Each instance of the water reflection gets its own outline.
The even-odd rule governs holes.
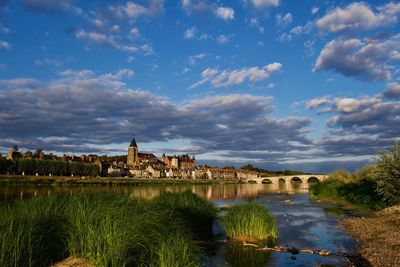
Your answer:
[[[102,192],[110,192],[118,194],[122,193],[135,197],[147,199],[151,199],[157,196],[163,191],[176,192],[181,192],[190,190],[201,197],[210,201],[221,200],[232,200],[239,199],[250,200],[269,193],[286,193],[290,194],[301,193],[306,193],[308,190],[308,184],[284,183],[278,183],[276,184],[248,184],[208,185],[190,185],[186,186],[182,185],[163,186],[33,186],[0,186],[0,200],[4,200],[23,199],[38,196],[49,196],[55,194],[70,194],[79,193]]]
[[[228,264],[233,267],[254,267],[267,266],[271,266],[271,254],[258,251],[257,252],[254,248],[244,247],[240,244],[235,244],[231,243],[231,244],[228,243],[225,247],[225,259]]]

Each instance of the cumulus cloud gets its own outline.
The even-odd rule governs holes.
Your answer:
[[[331,32],[348,32],[362,30],[368,30],[391,24],[397,23],[400,12],[400,3],[393,3],[393,2],[383,5],[377,7],[375,12],[368,4],[362,2],[350,4],[343,8],[338,7],[330,11],[324,16],[316,21],[316,25],[320,32],[324,34]]]
[[[226,21],[226,20],[230,20],[234,19],[234,17],[235,13],[233,9],[229,7],[218,7],[215,11],[215,13],[217,17]]]
[[[363,39],[365,40],[355,39],[338,39],[328,42],[321,52],[315,64],[314,70],[318,71],[323,70],[333,70],[343,74],[346,76],[352,76],[360,79],[369,81],[386,80],[391,77],[391,68],[399,62],[400,58],[400,53],[399,49],[400,45],[400,35],[398,34],[384,40]]]
[[[276,17],[276,23],[278,27],[285,28],[292,23],[293,19],[292,14],[290,13],[285,14],[287,15],[277,14]]]
[[[265,29],[266,28],[262,27],[258,19],[259,18],[251,18],[249,22],[250,26],[253,27],[257,28],[258,29],[260,33],[264,33]]]
[[[278,41],[283,42],[289,42],[293,40],[296,37],[303,34],[307,34],[311,32],[312,31],[314,27],[314,23],[312,21],[308,21],[305,25],[300,26],[296,26],[292,28],[287,32],[282,33],[278,38]]]
[[[258,67],[251,67],[233,70],[224,70],[220,71],[216,69],[207,68],[201,73],[202,79],[191,86],[191,88],[195,88],[208,82],[210,82],[212,86],[219,88],[224,87],[229,87],[235,85],[241,84],[247,81],[252,83],[268,79],[273,73],[277,72],[282,68],[282,64],[276,62],[264,66],[260,68]]]
[[[230,41],[231,37],[232,36],[222,34],[218,36],[217,39],[216,39],[219,44],[224,44]]]
[[[275,7],[279,6],[280,2],[280,0],[250,0],[251,4],[256,8],[260,8]]]
[[[140,31],[136,25],[138,20],[153,17],[164,11],[164,0],[150,0],[144,5],[129,1],[119,4],[112,4],[100,6],[96,9],[89,12],[84,16],[88,22],[88,27],[82,27],[75,30],[74,32],[77,39],[86,41],[91,45],[99,45],[108,46],[124,52],[141,52],[145,55],[149,55],[148,50],[149,46],[152,49],[150,44],[145,42],[144,38],[141,38]]]
[[[57,79],[47,82],[26,79],[2,80],[0,95],[0,147],[10,147],[14,141],[24,148],[33,149],[42,147],[46,150],[54,150],[59,152],[100,151],[106,145],[112,148],[112,144],[129,142],[133,133],[141,142],[160,141],[180,138],[189,139],[198,151],[241,150],[268,149],[272,146],[286,150],[295,147],[294,143],[306,146],[310,144],[305,128],[311,122],[305,118],[290,118],[278,120],[272,117],[272,97],[243,94],[234,94],[211,96],[178,104],[167,98],[160,97],[144,91],[127,88],[124,80],[135,74],[130,70],[125,69],[114,73],[108,73],[99,75],[87,70],[78,71],[74,70],[63,71]],[[213,75],[211,70],[203,75]]]
[[[308,109],[314,109],[331,102],[331,97],[327,96],[323,96],[325,97],[315,98],[310,100],[306,102],[305,107]]]
[[[400,130],[400,102],[386,100],[383,95],[364,96],[357,98],[339,97],[335,98],[328,96],[310,100],[306,104],[306,108],[319,108],[323,106],[330,105],[324,112],[329,112],[334,115],[328,120],[327,125],[330,129],[329,134],[320,141],[320,145],[329,153],[333,153],[343,155],[371,155],[376,153],[381,149],[390,145],[400,138],[399,134]],[[389,88],[396,88],[394,84],[389,84]]]
[[[311,12],[311,14],[315,15],[316,14],[319,12],[319,8],[317,7],[312,7]]]
[[[198,33],[198,29],[196,27],[192,27],[190,28],[186,30],[185,30],[184,34],[184,38],[190,40],[190,39],[194,39],[195,38],[197,33]]]
[[[400,84],[396,82],[393,82],[389,83],[387,88],[384,93],[385,96],[389,98],[399,99],[400,101]]]

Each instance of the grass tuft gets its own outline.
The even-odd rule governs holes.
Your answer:
[[[276,221],[267,209],[256,203],[250,202],[239,204],[231,207],[223,219],[223,222],[227,236],[232,240],[253,242],[269,240],[272,241],[277,240],[278,232]]]

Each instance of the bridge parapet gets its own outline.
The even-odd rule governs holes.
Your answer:
[[[283,182],[287,183],[294,182],[306,183],[314,181],[317,182],[321,182],[327,179],[329,175],[293,175],[289,176],[285,176],[265,177],[246,179],[241,179],[248,183],[251,182],[255,182],[259,184],[264,183],[270,183],[275,184],[281,182]]]

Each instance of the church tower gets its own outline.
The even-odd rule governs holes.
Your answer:
[[[128,150],[127,162],[127,166],[130,168],[137,167],[139,166],[138,147],[136,143],[135,138],[133,137],[129,147]]]

